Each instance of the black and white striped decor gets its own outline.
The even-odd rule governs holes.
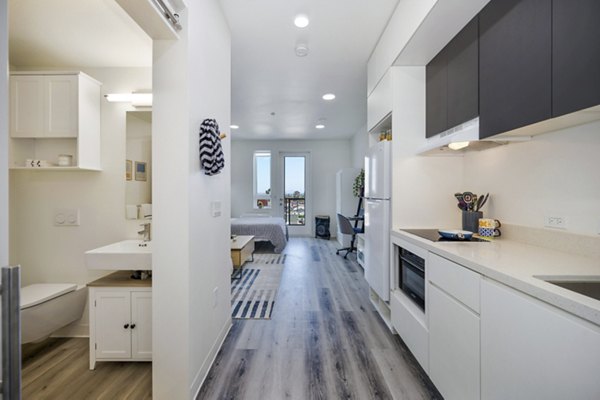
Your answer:
[[[285,255],[261,254],[254,254],[255,259],[253,263],[249,263],[243,268],[241,278],[232,280],[232,317],[235,319],[270,319],[272,314],[283,270],[283,264],[285,261]]]
[[[204,170],[206,175],[215,175],[221,172],[225,163],[221,143],[219,126],[215,119],[205,119],[202,123],[200,127],[199,149],[200,153],[200,167]]]

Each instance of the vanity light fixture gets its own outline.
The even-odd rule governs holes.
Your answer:
[[[462,142],[455,142],[448,144],[448,147],[453,150],[459,150],[467,147],[471,143],[468,141],[464,141]]]
[[[120,93],[106,94],[105,97],[107,101],[112,102],[129,102],[135,107],[151,107],[153,98],[152,93],[146,92],[134,92],[130,93]]]
[[[335,99],[336,98],[335,94],[331,93],[327,93],[322,96],[323,100],[330,101]]]
[[[299,28],[304,28],[308,26],[310,21],[309,20],[307,16],[303,14],[300,14],[295,17],[294,22],[295,26]]]
[[[239,126],[234,124],[230,125],[230,128],[236,130],[234,129],[239,129]]]

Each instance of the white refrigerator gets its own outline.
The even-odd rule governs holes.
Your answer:
[[[370,286],[382,300],[389,301],[390,287],[390,247],[391,203],[391,141],[380,141],[369,149],[365,158],[365,251],[365,277]]]

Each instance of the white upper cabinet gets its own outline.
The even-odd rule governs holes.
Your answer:
[[[11,96],[10,118],[11,136],[15,138],[76,138],[78,134],[79,75],[12,75],[10,84]],[[98,100],[100,94],[98,85]]]
[[[100,170],[100,118],[101,84],[84,73],[78,72],[14,72],[10,78],[10,103],[11,169],[27,168],[26,160],[42,160],[43,169],[77,169]],[[56,166],[60,154],[72,155],[73,164],[67,168]]]
[[[392,112],[392,105],[393,101],[392,92],[392,87],[391,70],[388,70],[386,73],[369,96],[367,102],[367,120],[368,118],[367,127],[369,132],[373,130],[384,118]]]

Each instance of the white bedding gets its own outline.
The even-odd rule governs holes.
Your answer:
[[[287,227],[283,218],[273,217],[259,217],[231,218],[231,234],[236,235],[253,235],[258,240],[267,240],[271,242],[275,248],[275,253],[280,253],[285,248],[287,241]]]

